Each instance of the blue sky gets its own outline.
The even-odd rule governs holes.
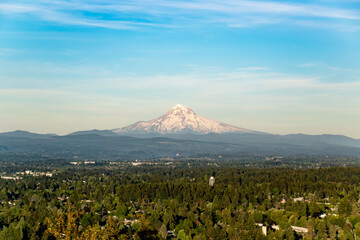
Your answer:
[[[180,1],[174,0],[122,1],[100,0],[95,1],[53,0],[32,1],[2,0],[0,7],[0,132],[21,129],[43,133],[52,132],[63,134],[78,130],[119,128],[139,120],[147,120],[156,117],[178,103],[191,107],[199,114],[221,121],[242,127],[272,133],[343,134],[360,139],[360,0],[281,1],[202,0]]]

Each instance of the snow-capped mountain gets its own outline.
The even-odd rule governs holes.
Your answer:
[[[168,134],[191,133],[199,134],[216,133],[228,133],[239,132],[250,133],[254,132],[254,131],[234,126],[213,120],[196,114],[191,108],[182,106],[183,105],[178,104],[163,115],[155,119],[148,121],[141,121],[131,125],[121,128],[111,130],[120,134]]]

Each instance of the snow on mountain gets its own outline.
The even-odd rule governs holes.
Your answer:
[[[183,105],[178,104],[163,115],[155,119],[148,121],[141,121],[123,128],[115,129],[111,130],[117,133],[124,134],[124,133],[131,134],[167,134],[190,133],[202,134],[213,133],[222,133],[241,132],[248,133],[255,132],[250,130],[234,126],[213,120],[196,114],[191,108],[182,106]]]

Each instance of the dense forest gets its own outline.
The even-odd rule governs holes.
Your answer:
[[[242,161],[220,159],[167,159],[138,162],[72,162],[56,159],[28,160],[14,158],[1,159],[0,200],[0,239],[357,239],[360,234],[359,196],[360,192],[360,168],[355,166],[349,167],[338,166],[318,167],[324,159],[311,166],[298,168],[302,158],[306,162],[306,157],[289,159],[295,167],[288,166],[285,159],[273,157],[264,162],[258,161],[256,167],[250,167]],[[211,187],[208,180],[211,176],[215,177],[215,183]]]

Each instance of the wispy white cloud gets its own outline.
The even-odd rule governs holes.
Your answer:
[[[314,95],[339,96],[346,98],[357,95],[360,90],[360,81],[356,78],[341,82],[336,82],[328,81],[326,76],[306,76],[277,72],[271,69],[262,67],[250,67],[248,68],[242,68],[231,71],[212,70],[200,71],[193,70],[187,73],[175,75],[156,75],[144,77],[139,76],[102,79],[102,82],[95,80],[86,82],[86,86],[82,85],[77,87],[95,89],[107,92],[108,90],[118,92],[125,92],[131,95],[132,93],[143,92],[169,96],[187,96],[191,98],[194,96],[216,99],[220,97],[237,99],[239,94],[250,96],[266,96],[293,97],[294,92],[299,96],[306,97]]]
[[[250,94],[257,93],[276,94],[277,91],[283,91],[286,96],[286,91],[298,90],[302,94],[307,94],[308,90],[315,90],[319,93],[323,92],[328,93],[330,90],[334,95],[343,94],[358,93],[360,90],[359,72],[355,70],[331,66],[320,62],[310,62],[298,65],[302,68],[318,68],[320,67],[325,69],[323,75],[317,74],[308,74],[304,75],[279,72],[267,67],[257,66],[246,67],[230,70],[225,70],[221,68],[209,67],[190,66],[188,71],[184,73],[168,75],[164,74],[159,74],[144,76],[135,74],[131,75],[124,75],[120,77],[108,70],[100,67],[96,68],[78,65],[74,66],[61,65],[61,66],[45,63],[39,63],[30,65],[24,64],[6,64],[3,61],[4,69],[0,68],[2,75],[0,81],[8,87],[15,86],[28,86],[27,82],[28,78],[24,79],[22,75],[17,76],[10,73],[17,69],[22,67],[26,71],[32,70],[32,82],[34,86],[38,86],[43,89],[47,87],[62,89],[68,91],[74,90],[75,92],[84,91],[96,92],[100,90],[106,95],[108,90],[114,91],[118,90],[122,92],[153,91],[162,91],[166,92],[174,90],[185,93],[188,92],[190,96],[195,92],[211,95],[221,95],[220,93],[240,93]],[[350,77],[341,81],[333,81],[331,77],[332,73],[336,74],[343,73],[351,73]],[[58,77],[58,81],[50,82],[46,78],[52,78],[56,75],[71,76],[77,75],[77,80]],[[135,61],[140,60],[137,58],[131,58],[127,61]],[[10,69],[10,72],[5,71]]]
[[[293,16],[310,16],[330,18],[348,19],[359,20],[360,16],[358,12],[352,10],[338,9],[310,4],[302,4],[285,2],[267,1],[236,1],[232,0],[224,1],[213,0],[213,1],[175,1],[158,1],[159,5],[182,9],[195,10],[199,10],[217,12],[226,13],[228,14],[245,13],[279,14]]]
[[[0,56],[12,56],[17,55],[23,53],[24,53],[24,51],[19,49],[7,48],[0,48]]]
[[[210,0],[206,1],[200,0],[185,1],[153,0],[143,1],[139,0],[127,1],[113,1],[109,0],[101,1],[88,1],[84,2],[59,0],[61,1],[36,1],[32,3],[19,1],[0,4],[0,14],[31,14],[45,21],[54,22],[69,25],[74,25],[107,28],[122,29],[131,29],[139,27],[188,27],[192,25],[215,24],[224,24],[230,27],[246,27],[259,25],[278,24],[294,24],[312,27],[330,27],[325,24],[317,22],[319,19],[328,20],[328,19],[339,20],[340,29],[344,28],[357,32],[360,19],[360,11],[349,8],[337,8],[325,3],[303,3],[268,1],[260,1]],[[90,12],[96,14],[104,14],[106,15],[95,17],[85,17],[84,12]],[[111,17],[107,16],[109,13]]]
[[[360,74],[360,70],[356,69],[345,68],[333,66],[325,63],[323,62],[307,62],[297,65],[300,67],[308,68],[321,67],[325,68],[329,70],[335,71],[346,72],[351,72],[355,73]]]
[[[40,9],[36,7],[36,6],[19,3],[7,3],[9,4],[0,3],[0,13],[4,14],[23,13],[27,13],[36,12],[40,10]]]
[[[141,22],[121,20],[107,20],[92,18],[87,18],[78,14],[71,13],[75,9],[54,6],[53,4],[34,4],[34,5],[18,3],[12,4],[0,4],[0,14],[6,15],[15,14],[30,14],[37,17],[41,20],[58,24],[67,25],[80,26],[95,27],[126,30],[129,29],[134,29],[140,27],[148,27],[160,25],[155,23],[147,22]],[[86,8],[82,8],[77,10],[86,11]],[[166,27],[166,23],[161,26]]]

